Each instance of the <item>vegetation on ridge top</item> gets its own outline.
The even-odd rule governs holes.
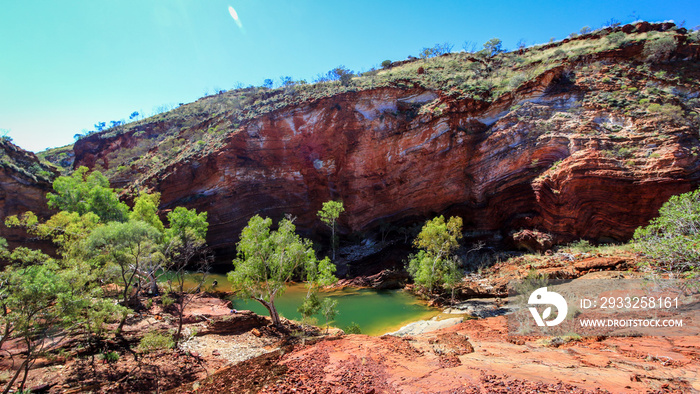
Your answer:
[[[121,134],[130,134],[140,139],[133,147],[123,147],[107,154],[104,161],[98,161],[95,166],[118,185],[155,175],[171,164],[188,158],[204,155],[223,146],[225,137],[252,119],[285,107],[342,93],[386,87],[408,89],[416,87],[437,91],[456,99],[471,99],[490,102],[554,68],[565,65],[570,74],[592,83],[595,70],[611,71],[610,89],[592,93],[581,103],[621,108],[631,104],[641,104],[637,115],[664,113],[682,117],[684,112],[696,117],[695,104],[690,103],[679,109],[673,94],[664,96],[665,86],[680,86],[692,82],[685,74],[692,75],[695,67],[687,63],[682,67],[670,68],[663,65],[676,45],[673,37],[681,33],[686,43],[698,42],[698,33],[666,26],[667,31],[657,31],[624,33],[620,27],[602,29],[563,41],[503,52],[497,39],[491,40],[478,52],[445,53],[451,46],[444,44],[422,50],[423,57],[396,62],[384,61],[382,69],[376,69],[357,75],[341,66],[317,78],[317,82],[295,81],[289,77],[282,78],[277,89],[269,79],[260,87],[251,86],[218,93],[148,118],[117,126],[95,134],[91,139],[108,139]],[[624,81],[631,76],[620,74],[620,65],[610,68],[590,57],[598,53],[616,50],[644,42],[649,62],[634,64],[635,80],[644,79],[653,83],[646,89]],[[437,100],[422,107],[420,113],[438,117],[447,108]],[[58,159],[65,165],[70,159],[62,152],[49,151],[39,156],[56,163]]]

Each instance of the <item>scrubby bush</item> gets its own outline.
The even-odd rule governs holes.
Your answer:
[[[508,85],[512,88],[516,88],[520,86],[522,84],[527,81],[527,77],[524,73],[520,73],[515,75],[509,80]]]
[[[616,44],[617,45],[622,44],[627,40],[626,35],[624,32],[614,32],[606,36],[607,40],[612,44]]]
[[[443,55],[452,52],[453,45],[447,42],[442,44],[436,44],[435,46],[428,48],[423,48],[419,55],[420,58],[424,59]]]
[[[679,106],[671,104],[666,104],[662,105],[655,103],[651,103],[647,108],[647,112],[654,114],[659,114],[663,116],[674,120],[678,122],[682,121],[684,117],[684,113],[683,109]]]
[[[652,63],[668,60],[671,54],[676,48],[676,43],[674,37],[663,37],[647,41],[644,46],[643,53],[647,62]]]
[[[486,52],[486,54],[492,57],[500,53],[504,52],[503,48],[502,47],[502,41],[497,38],[493,38],[483,44],[484,49]]]
[[[117,352],[113,351],[106,351],[101,354],[101,357],[104,362],[109,363],[116,363],[119,359],[119,355]]]
[[[138,348],[140,350],[147,353],[152,351],[170,349],[174,347],[174,341],[172,335],[160,333],[156,331],[151,331],[144,335],[144,336],[139,343]]]
[[[461,273],[459,269],[459,260],[453,253],[459,246],[458,240],[462,237],[462,219],[458,217],[451,217],[447,222],[442,215],[426,222],[418,236],[414,241],[414,246],[420,250],[410,258],[407,269],[416,284],[431,293],[437,286],[446,289],[452,289],[461,279]]]
[[[359,324],[355,323],[356,322],[351,322],[344,330],[346,334],[361,334],[362,332],[360,327]]]
[[[658,217],[650,221],[649,226],[637,228],[633,237],[637,248],[650,257],[656,260],[662,268],[672,271],[698,271],[700,267],[700,189],[691,192],[671,197],[660,209]]]

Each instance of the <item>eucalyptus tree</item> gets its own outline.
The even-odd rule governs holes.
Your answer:
[[[136,286],[136,290],[133,294],[137,294],[141,286],[141,278],[148,276],[148,272],[153,271],[155,266],[160,266],[164,259],[161,249],[162,235],[158,230],[146,222],[135,220],[122,223],[118,222],[111,222],[92,231],[86,240],[87,249],[91,251],[94,261],[112,268],[117,271],[117,279],[122,288],[122,305],[128,306],[132,296],[132,289]],[[125,322],[127,316],[124,312],[117,331],[120,332]]]
[[[296,278],[304,278],[317,282],[327,281],[332,275],[331,263],[327,258],[318,262],[310,240],[301,237],[295,233],[295,227],[291,218],[282,219],[278,224],[278,230],[271,230],[272,220],[256,215],[249,220],[248,225],[243,229],[240,240],[237,246],[239,256],[233,261],[234,271],[228,273],[228,278],[234,289],[242,295],[259,302],[268,310],[273,324],[277,326],[281,325],[280,317],[275,305],[275,299],[285,291],[289,282]],[[308,276],[309,271],[314,274]]]
[[[323,203],[323,207],[317,214],[323,223],[327,225],[331,229],[332,233],[331,241],[332,253],[332,260],[335,260],[336,254],[336,247],[337,243],[336,234],[336,228],[337,220],[341,214],[345,211],[342,201],[328,201]]]
[[[416,254],[412,255],[408,265],[408,270],[415,283],[425,288],[432,293],[436,286],[451,288],[461,277],[456,257],[452,253],[460,246],[458,241],[462,236],[462,219],[458,217],[452,217],[446,222],[442,215],[426,222],[414,242],[414,246],[420,249]]]

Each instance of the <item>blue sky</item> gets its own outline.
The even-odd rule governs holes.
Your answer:
[[[159,105],[193,101],[218,89],[230,89],[239,84],[260,86],[266,77],[276,80],[285,75],[311,82],[315,76],[342,64],[355,71],[365,71],[387,59],[401,60],[437,43],[451,42],[457,52],[467,40],[480,45],[494,36],[502,39],[505,48],[512,49],[521,38],[528,44],[547,42],[551,37],[561,39],[585,26],[597,28],[612,17],[625,24],[639,18],[650,21],[673,20],[690,28],[700,25],[700,1],[690,1],[514,1],[375,1],[358,0],[350,2],[294,0],[190,0],[48,1],[3,1],[0,16],[0,126],[23,148],[36,151],[71,143],[74,135],[98,122],[125,119],[135,110],[148,115]],[[238,24],[228,11],[233,6],[239,18]]]

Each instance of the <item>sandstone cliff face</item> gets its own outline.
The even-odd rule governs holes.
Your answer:
[[[521,228],[550,233],[555,243],[585,238],[597,241],[624,241],[656,214],[668,197],[696,188],[700,177],[697,107],[700,87],[697,82],[697,46],[681,46],[675,55],[692,61],[643,71],[641,44],[632,44],[620,49],[582,58],[545,71],[495,100],[461,98],[414,84],[343,93],[276,110],[232,129],[213,151],[189,157],[150,174],[141,183],[162,193],[162,209],[183,205],[209,212],[210,230],[209,243],[226,259],[234,253],[239,233],[254,213],[279,219],[287,213],[297,217],[298,228],[308,236],[324,230],[315,215],[325,200],[343,200],[346,210],[339,220],[342,234],[375,232],[381,223],[412,225],[438,214],[463,216],[466,236],[512,245],[510,235]],[[92,145],[76,146],[76,165],[94,164],[101,151],[113,151],[139,142],[129,133]],[[673,67],[685,67],[684,78],[673,79],[658,77],[658,71],[672,72]],[[638,94],[643,92],[669,110],[651,111]]]
[[[608,135],[588,135],[607,114],[592,109],[570,114],[578,99],[577,93],[544,94],[556,78],[545,78],[543,87],[518,98],[523,107],[495,120],[506,108],[473,109],[476,103],[451,100],[431,91],[386,89],[337,96],[263,117],[234,133],[217,153],[177,165],[162,178],[150,180],[153,187],[161,193],[165,209],[182,204],[210,212],[212,246],[232,252],[240,230],[254,213],[278,218],[287,213],[296,216],[299,227],[307,230],[319,226],[316,214],[325,200],[343,200],[346,210],[339,223],[346,234],[374,229],[381,221],[398,223],[426,218],[441,213],[463,216],[467,233],[487,233],[494,241],[506,238],[513,229],[535,228],[552,233],[561,240],[588,238],[596,240],[626,240],[637,227],[646,223],[671,195],[686,191],[698,183],[698,158],[688,152],[697,145],[697,135],[688,128],[680,128],[662,142],[637,133],[634,119],[624,119],[633,134],[613,143]],[[634,158],[624,160],[608,153],[607,147],[625,142],[633,143],[640,150]],[[443,114],[419,114],[420,108],[435,100],[447,106]],[[538,114],[530,120],[517,120],[521,112]],[[536,125],[543,120],[551,122],[552,132]]]
[[[23,230],[14,228],[10,230],[3,225],[6,217],[14,215],[18,215],[27,211],[32,211],[40,217],[48,217],[51,213],[47,206],[46,193],[51,190],[51,179],[57,175],[54,169],[40,163],[34,154],[27,152],[8,142],[0,141],[0,224],[0,236],[8,240],[10,248],[18,246],[38,247],[47,248],[46,243],[29,238]]]

